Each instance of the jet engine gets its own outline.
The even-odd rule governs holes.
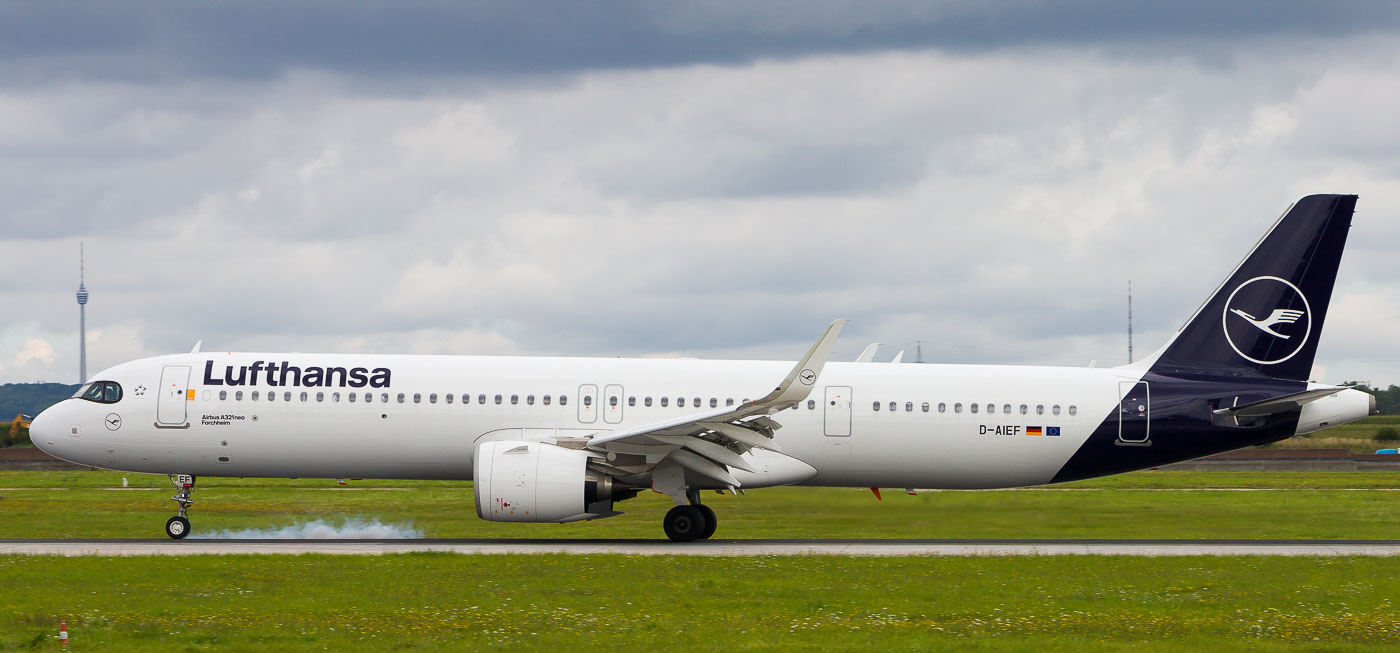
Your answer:
[[[588,470],[589,455],[583,451],[540,442],[510,441],[486,441],[477,446],[473,460],[476,510],[479,518],[490,521],[535,522],[565,522],[613,516],[612,503],[626,496],[614,496],[613,477]]]

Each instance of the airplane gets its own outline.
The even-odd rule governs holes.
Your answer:
[[[827,362],[845,320],[834,320],[795,364],[773,361],[200,352],[144,358],[104,370],[31,422],[31,440],[54,457],[87,466],[171,476],[179,511],[165,525],[169,538],[185,538],[194,484],[199,476],[472,480],[478,517],[501,522],[565,522],[615,517],[617,504],[649,489],[674,500],[661,525],[671,541],[709,539],[718,527],[715,512],[700,500],[702,491],[736,492],[776,486],[935,488],[1006,488],[1058,483],[1149,468],[1284,439],[1376,414],[1376,399],[1362,391],[1308,381],[1357,196],[1312,195],[1295,202],[1167,343],[1147,359],[1113,368]]]

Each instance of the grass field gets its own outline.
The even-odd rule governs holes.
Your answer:
[[[752,491],[743,497],[704,495],[720,517],[720,538],[1078,538],[1400,538],[1400,474],[1389,472],[1187,472],[1147,471],[1062,485],[1018,490],[925,492],[911,497],[896,489],[885,489],[883,502],[864,489],[778,488]],[[319,518],[335,522],[351,518],[411,526],[431,538],[512,537],[571,537],[661,538],[660,520],[670,500],[649,492],[617,506],[628,514],[605,520],[567,524],[501,524],[477,519],[469,482],[362,481],[341,488],[332,481],[204,478],[199,481],[192,513],[193,537],[231,530],[280,528]],[[164,521],[174,513],[173,489],[164,477],[83,470],[82,472],[0,472],[0,532],[11,538],[141,538],[162,536]]]
[[[68,620],[73,651],[324,650],[685,650],[1228,651],[1393,651],[1400,646],[1396,559],[1178,558],[1047,557],[1039,558],[643,558],[619,556],[463,556],[451,554],[407,554],[376,557],[287,556],[207,556],[125,559],[0,556],[0,650],[53,649],[58,619]]]
[[[1400,559],[1038,557],[860,559],[837,557],[460,556],[450,553],[380,556],[201,556],[125,558],[0,557],[0,650],[50,650],[58,619],[68,620],[74,651],[578,649],[1084,651],[1393,651],[1400,647]],[[722,517],[719,537],[1400,537],[1394,502],[1400,495],[1400,473],[1161,472],[1157,470],[1033,490],[925,493],[913,498],[894,490],[878,503],[867,490],[777,489],[707,499]],[[273,528],[315,518],[360,518],[412,524],[430,537],[660,537],[659,518],[669,504],[653,494],[622,504],[628,516],[580,525],[499,525],[475,519],[469,483],[360,482],[343,489],[328,481],[201,479],[194,515],[195,535],[220,529]],[[0,532],[5,537],[156,537],[173,506],[165,477],[128,475],[106,472],[0,472]]]
[[[1269,448],[1345,448],[1357,453],[1373,453],[1380,448],[1396,448],[1400,441],[1377,440],[1376,437],[1381,430],[1387,428],[1400,431],[1400,416],[1390,415],[1380,415],[1365,418],[1352,423],[1340,425],[1302,436],[1288,439],[1269,445]]]

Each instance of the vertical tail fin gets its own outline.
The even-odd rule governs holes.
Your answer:
[[[1299,200],[1278,221],[1152,363],[1152,371],[1165,374],[1249,375],[1300,381],[1309,379],[1318,340],[1326,315],[1357,197],[1353,195],[1310,195]]]

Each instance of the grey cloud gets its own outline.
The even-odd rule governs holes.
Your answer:
[[[1337,290],[1348,306],[1330,321],[1320,354],[1328,360],[1398,359],[1392,280],[1400,276],[1392,209],[1400,199],[1400,174],[1390,162],[1400,137],[1390,126],[1394,97],[1374,84],[1396,68],[1394,37],[1368,35],[1305,51],[1239,44],[1228,68],[1175,59],[1125,61],[1092,48],[958,53],[910,52],[767,59],[744,66],[586,72],[545,84],[369,91],[330,76],[299,72],[269,80],[208,76],[184,83],[71,83],[63,88],[9,87],[0,97],[0,134],[1,300],[26,307],[25,332],[52,339],[63,371],[75,328],[76,241],[89,242],[90,323],[108,330],[94,354],[107,360],[186,349],[200,337],[209,349],[626,355],[669,353],[777,358],[794,356],[834,316],[853,319],[842,354],[853,357],[868,340],[925,344],[926,359],[960,362],[1119,363],[1124,355],[1124,282],[1135,280],[1140,354],[1151,351],[1188,316],[1288,202],[1307,192],[1360,192],[1363,204]],[[827,34],[824,15],[754,23],[754,31]],[[710,34],[706,15],[666,26]]]
[[[1395,28],[1400,9],[1388,2],[1188,2],[1148,4],[1096,1],[1072,3],[1018,2],[805,2],[673,4],[635,1],[618,3],[454,2],[289,3],[267,2],[8,3],[0,7],[0,51],[7,77],[32,83],[199,78],[266,79],[304,68],[359,76],[425,79],[443,76],[480,77],[565,74],[587,70],[652,68],[701,64],[731,65],[825,54],[924,49],[971,52],[1029,45],[1123,45],[1125,53],[1150,49],[1166,39],[1198,44],[1261,37],[1334,38]]]

